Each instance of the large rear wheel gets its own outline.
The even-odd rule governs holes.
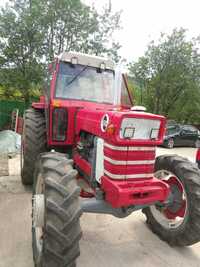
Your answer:
[[[21,179],[23,184],[26,185],[32,185],[33,183],[33,176],[35,167],[35,163],[38,155],[43,152],[47,151],[46,140],[46,128],[44,112],[39,111],[31,108],[31,109],[26,110],[24,116],[24,121],[22,138],[21,151]]]
[[[36,167],[33,189],[33,203],[32,220],[33,254],[35,265],[35,267],[76,267],[76,258],[80,255],[79,245],[79,241],[81,237],[81,230],[79,220],[82,212],[80,207],[79,200],[80,189],[77,185],[76,179],[77,171],[73,169],[72,165],[73,161],[66,158],[66,156],[60,153],[55,152],[42,153]]]
[[[200,241],[200,223],[199,225],[200,217],[200,171],[195,165],[186,159],[175,155],[164,155],[156,158],[155,171],[155,176],[164,181],[169,185],[171,192],[168,205],[155,205],[143,210],[147,218],[147,223],[152,231],[158,235],[159,237],[173,246],[188,246]]]

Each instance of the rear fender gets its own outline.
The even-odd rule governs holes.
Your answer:
[[[43,96],[40,96],[39,102],[34,102],[32,103],[32,107],[35,109],[44,110],[45,108],[45,96],[41,95]]]

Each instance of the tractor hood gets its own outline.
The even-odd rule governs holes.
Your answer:
[[[157,145],[162,144],[165,130],[165,125],[166,121],[163,116],[156,115],[149,113],[137,111],[126,110],[122,110],[115,108],[109,110],[95,109],[82,109],[78,111],[76,119],[76,134],[79,135],[81,131],[85,131],[101,138],[110,143],[120,145],[146,145],[153,146]]]

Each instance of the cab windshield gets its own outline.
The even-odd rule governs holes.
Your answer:
[[[103,103],[113,104],[114,96],[114,72],[110,70],[101,70],[93,67],[80,65],[73,65],[69,63],[61,62],[59,67],[59,71],[56,84],[56,88],[55,97],[59,98],[79,100],[92,101]]]

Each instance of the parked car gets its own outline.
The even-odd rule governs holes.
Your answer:
[[[168,125],[167,128],[166,133],[164,137],[163,146],[167,148],[172,148],[176,146],[183,146],[200,147],[200,131],[195,127],[191,125],[185,125],[175,124],[173,125]]]

